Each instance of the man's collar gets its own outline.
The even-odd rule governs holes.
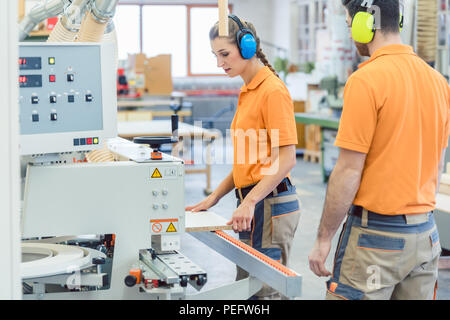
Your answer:
[[[387,55],[409,54],[415,55],[415,54],[412,47],[407,45],[399,44],[393,44],[395,45],[390,45],[382,47],[377,50],[371,55],[370,59],[362,63],[357,68],[361,68],[365,66],[376,59],[382,56]]]

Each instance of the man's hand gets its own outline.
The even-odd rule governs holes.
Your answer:
[[[325,262],[329,254],[331,247],[331,240],[321,240],[317,239],[311,252],[308,258],[309,260],[309,267],[317,276],[322,277],[330,276],[331,274],[325,267]]]
[[[230,221],[227,222],[227,225],[233,225],[233,229],[235,232],[250,231],[251,229],[251,222],[253,218],[254,214],[255,206],[250,203],[242,202],[240,206],[235,210]]]

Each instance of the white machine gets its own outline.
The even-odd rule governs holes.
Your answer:
[[[219,232],[200,232],[193,235],[249,272],[252,277],[206,292],[201,291],[208,278],[206,272],[180,253],[180,235],[185,232],[184,165],[182,160],[165,154],[153,161],[151,148],[116,137],[116,78],[111,45],[96,43],[20,44],[20,119],[23,184],[23,204],[21,220],[23,244],[22,273],[24,298],[46,299],[245,299],[259,290],[263,281],[291,298],[301,294],[301,276]],[[113,153],[118,161],[94,163],[87,163],[85,153],[105,146]],[[188,295],[186,289],[188,283],[200,292],[195,295]]]

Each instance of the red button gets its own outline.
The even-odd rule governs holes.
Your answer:
[[[56,79],[55,75],[49,75],[49,81],[51,82],[55,82]]]
[[[93,141],[93,139],[91,138],[87,138],[86,141],[87,145],[91,145]]]

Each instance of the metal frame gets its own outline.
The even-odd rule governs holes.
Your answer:
[[[302,276],[297,274],[295,277],[287,275],[276,269],[255,256],[246,252],[246,251],[230,242],[217,235],[215,232],[193,232],[189,234],[199,240],[211,248],[238,265],[252,276],[267,284],[287,297],[292,298],[301,296]]]

